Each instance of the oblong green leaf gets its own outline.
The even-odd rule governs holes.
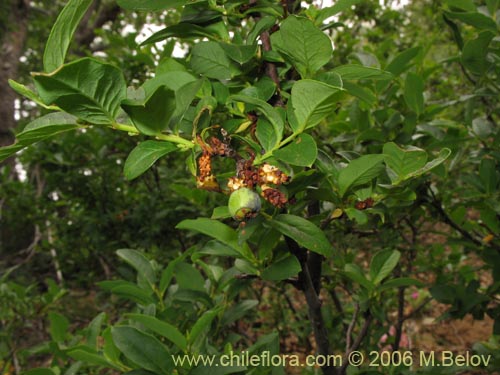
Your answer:
[[[44,108],[51,110],[59,110],[58,107],[46,105],[37,94],[24,85],[15,81],[9,78],[8,82],[11,88],[17,92],[17,93],[34,102]]]
[[[130,265],[143,277],[152,285],[156,282],[156,275],[154,270],[149,260],[140,252],[136,250],[128,249],[121,249],[116,251],[117,255]]]
[[[130,360],[142,368],[161,374],[171,374],[174,367],[172,359],[168,350],[159,340],[152,336],[129,326],[120,326],[111,328],[112,337],[115,344],[122,353]]]
[[[407,178],[414,178],[423,175],[423,174],[428,172],[443,163],[451,154],[451,150],[447,148],[443,148],[437,157],[431,161],[425,164],[425,166],[421,168],[414,172],[407,175]]]
[[[80,21],[93,1],[94,0],[69,0],[57,18],[50,32],[45,48],[43,59],[44,70],[47,72],[52,72],[64,63],[65,57],[73,35]]]
[[[42,100],[48,105],[55,104],[68,113],[73,115],[92,124],[111,124],[114,120],[121,102],[126,96],[126,84],[121,70],[111,65],[103,63],[91,58],[84,58],[65,65],[51,74],[44,74],[38,73],[34,74],[35,85]]]
[[[281,24],[280,30],[271,35],[271,40],[273,48],[285,57],[298,71],[302,78],[309,78],[330,60],[333,50],[331,41],[329,37],[315,26],[313,22],[306,18],[294,16],[290,15]]]
[[[124,9],[128,10],[143,11],[156,11],[179,7],[185,5],[187,2],[187,0],[117,0],[118,5]]]
[[[339,74],[343,80],[359,80],[363,79],[380,80],[390,80],[393,76],[390,72],[382,70],[376,68],[368,67],[361,65],[342,65],[335,68],[331,71],[338,74]]]
[[[286,146],[273,152],[273,156],[285,162],[293,165],[310,167],[315,162],[318,152],[316,143],[313,137],[306,133],[302,133]]]
[[[385,157],[384,155],[364,155],[350,162],[348,166],[344,168],[339,172],[338,179],[339,192],[342,197],[349,189],[358,186],[366,184],[379,175],[384,170],[383,161]]]
[[[373,257],[370,264],[370,278],[373,284],[376,285],[380,284],[393,270],[396,266],[401,256],[400,252],[396,250],[386,250],[378,252]]]
[[[309,250],[328,257],[332,256],[333,252],[332,246],[323,231],[310,221],[298,216],[287,214],[281,214],[269,221],[269,224],[278,231],[294,240],[301,246]]]
[[[385,71],[392,73],[395,77],[399,75],[406,70],[411,67],[411,61],[421,53],[422,47],[418,46],[406,50],[400,53],[393,58],[386,67]]]
[[[28,124],[23,131],[16,136],[16,141],[14,144],[0,148],[0,162],[14,154],[18,151],[35,143],[44,140],[49,139],[60,133],[81,128],[81,126],[77,125],[75,117],[65,113],[50,113],[35,120]]]
[[[139,145],[134,148],[127,158],[124,165],[124,174],[127,179],[130,180],[137,178],[146,171],[160,158],[172,152],[177,150],[177,146],[172,143],[161,141],[148,140],[139,144]]]
[[[105,357],[92,351],[88,348],[81,346],[76,347],[71,349],[67,352],[68,356],[76,360],[85,362],[87,364],[102,366],[108,368],[113,368],[117,370],[121,369],[118,366],[114,365],[108,361]]]
[[[214,31],[204,27],[195,24],[187,23],[180,23],[178,24],[169,26],[155,33],[143,42],[141,45],[145,45],[159,42],[172,37],[188,38],[201,37],[206,37],[213,40],[219,40],[220,38],[218,34]]]
[[[56,375],[51,369],[47,368],[37,368],[26,371],[24,374],[27,375]]]
[[[484,14],[477,12],[455,12],[445,11],[446,16],[459,20],[480,30],[489,30],[497,33],[497,25],[493,18],[489,17]]]
[[[385,282],[378,286],[377,291],[381,292],[387,290],[395,288],[411,286],[414,286],[421,287],[425,284],[418,280],[410,278],[394,278],[396,279],[391,279]]]
[[[216,42],[209,41],[198,43],[193,47],[191,57],[191,66],[194,72],[205,76],[211,78],[222,80],[228,79],[232,77],[231,61],[226,55],[222,47]]]
[[[300,263],[296,257],[292,255],[291,255],[272,263],[270,266],[263,270],[262,274],[262,278],[266,280],[277,281],[284,280],[297,275],[301,271],[301,267]]]
[[[423,93],[424,89],[424,81],[419,75],[409,72],[407,75],[405,82],[404,97],[407,104],[410,109],[418,115],[422,113],[424,109],[424,97]]]
[[[238,239],[238,235],[236,231],[230,227],[216,220],[204,218],[200,218],[193,220],[185,220],[176,225],[176,229],[185,229],[197,231],[216,239],[222,243],[227,245],[235,250],[246,259],[253,261],[255,258],[245,241],[241,245]]]
[[[141,133],[152,136],[157,135],[168,129],[171,119],[174,115],[176,107],[176,103],[175,92],[164,86],[160,86],[155,91],[145,102],[128,101],[124,101],[121,105],[124,110],[130,117],[135,126]]]
[[[332,86],[319,81],[305,79],[297,81],[293,86],[291,93],[291,104],[295,117],[295,121],[289,120],[294,133],[299,133],[308,128],[314,127],[323,119],[328,115],[332,113],[337,104],[337,99],[340,98],[339,94],[342,90],[341,88]]]
[[[53,341],[57,342],[61,342],[65,340],[65,339],[68,334],[69,323],[68,319],[64,316],[58,313],[54,312],[49,312],[48,316],[50,323],[49,331]]]
[[[204,331],[209,329],[212,322],[215,318],[219,312],[220,308],[216,308],[218,309],[210,310],[206,311],[195,323],[192,327],[189,333],[188,338],[188,342],[191,346],[196,340]]]
[[[362,270],[357,264],[350,263],[345,265],[342,273],[350,279],[355,282],[359,284],[365,288],[369,290],[372,290],[374,286],[371,281],[366,278]]]
[[[486,70],[489,64],[486,58],[488,51],[488,47],[495,35],[495,34],[489,31],[484,31],[479,34],[477,38],[472,40],[467,41],[464,46],[462,51],[461,60],[466,69],[473,73],[477,75],[483,74]]]
[[[383,148],[383,153],[387,156],[385,160],[386,164],[393,173],[388,173],[393,183],[397,183],[399,181],[404,180],[407,176],[423,167],[427,161],[427,154],[424,150],[414,147],[403,149],[398,146],[395,143],[391,142],[385,144]]]
[[[102,327],[103,322],[105,321],[107,316],[105,312],[102,312],[96,316],[89,324],[86,330],[86,342],[88,346],[97,351],[98,345],[98,338],[100,334]]]
[[[227,310],[225,311],[220,324],[224,326],[225,325],[229,325],[242,318],[251,310],[255,308],[259,304],[259,300],[243,300],[232,306]]]
[[[155,317],[147,315],[141,314],[126,314],[126,317],[142,324],[147,328],[156,333],[166,338],[183,350],[187,350],[187,340],[181,332],[177,328],[166,322],[160,320]]]

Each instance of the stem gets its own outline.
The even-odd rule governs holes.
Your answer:
[[[160,133],[160,134],[155,135],[156,139],[162,140],[170,142],[175,143],[184,148],[189,149],[193,148],[195,144],[191,141],[176,135],[170,134],[164,134]],[[129,133],[136,135],[140,134],[138,130],[133,126],[125,124],[117,123],[116,122],[109,126],[109,127],[115,130],[123,131]]]
[[[308,313],[314,333],[316,343],[318,352],[320,355],[329,356],[329,344],[328,335],[321,311],[322,303],[314,286],[308,264],[308,259],[307,250],[299,246],[294,240],[289,237],[285,236],[285,239],[291,253],[297,257],[302,266],[302,270],[299,274],[299,289],[303,291],[305,296],[308,307]],[[336,371],[334,367],[328,366],[324,366],[322,369],[324,375],[336,375]]]
[[[364,315],[365,319],[364,323],[361,329],[352,346],[348,349],[342,362],[342,366],[339,372],[340,375],[345,375],[349,362],[347,359],[350,353],[357,350],[366,336],[367,336],[368,330],[373,318],[371,314],[370,310],[367,310]]]

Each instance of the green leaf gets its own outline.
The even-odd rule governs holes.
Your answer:
[[[246,242],[240,244],[238,240],[238,235],[236,231],[230,227],[218,221],[205,218],[199,218],[194,220],[185,220],[179,223],[176,227],[178,229],[185,229],[197,231],[216,239],[222,243],[227,245],[235,250],[245,258],[251,261],[254,261],[254,256]]]
[[[457,19],[480,30],[489,30],[493,32],[497,32],[497,25],[493,19],[481,13],[477,12],[453,12],[445,11],[444,13],[450,18]]]
[[[23,373],[26,375],[56,375],[51,369],[45,368],[34,368]]]
[[[399,261],[401,254],[398,250],[385,250],[379,252],[373,256],[370,265],[370,278],[373,284],[376,285],[380,284],[393,270],[396,266]]]
[[[91,0],[69,0],[57,18],[52,28],[46,44],[43,59],[44,70],[47,72],[52,72],[64,63],[66,54],[74,33],[80,21],[93,1]]]
[[[135,179],[146,171],[160,158],[172,152],[177,150],[177,146],[172,143],[161,141],[148,140],[141,143],[133,149],[127,158],[124,165],[124,175],[129,180]]]
[[[159,86],[156,90],[144,103],[139,103],[131,101],[126,101],[122,103],[122,107],[129,116],[136,127],[141,133],[154,136],[159,134],[163,131],[168,129],[171,119],[174,114],[176,107],[176,100],[174,91],[170,90],[165,86]]]
[[[222,80],[230,79],[232,76],[231,62],[225,53],[223,48],[216,42],[209,41],[195,44],[192,50],[191,59],[191,66],[194,72],[205,76],[211,78]]]
[[[96,316],[89,324],[87,328],[86,338],[86,342],[88,346],[97,351],[98,345],[98,338],[102,329],[102,325],[106,319],[107,316],[105,312],[102,312]]]
[[[149,260],[140,252],[136,250],[128,249],[121,249],[116,251],[117,255],[121,258],[131,266],[145,279],[153,286],[156,281],[156,275],[154,270]]]
[[[288,16],[282,23],[279,31],[272,34],[271,39],[273,50],[276,50],[292,63],[299,73],[302,78],[310,78],[323,66],[330,61],[333,52],[332,43],[329,37],[315,26],[313,22],[305,18],[294,16]]]
[[[367,223],[368,221],[368,217],[366,213],[355,208],[349,207],[344,209],[345,214],[346,213],[350,220],[355,220],[359,223],[357,224],[363,225]]]
[[[156,333],[166,338],[183,350],[187,350],[187,341],[183,334],[175,327],[168,323],[160,320],[155,317],[147,315],[139,314],[126,314],[126,317],[142,324],[147,328]]]
[[[457,8],[466,11],[474,12],[476,9],[476,7],[473,0],[447,0],[447,5],[451,8]]]
[[[204,331],[209,329],[213,321],[218,314],[221,308],[218,308],[214,310],[209,310],[204,313],[195,323],[192,327],[189,333],[188,338],[188,342],[191,346],[196,340]]]
[[[173,8],[177,8],[186,4],[188,0],[117,0],[118,5],[124,9],[128,10],[143,11],[156,11],[168,9]]]
[[[258,44],[244,45],[239,45],[228,43],[219,43],[224,50],[227,56],[234,61],[241,65],[251,60],[256,55],[258,48]]]
[[[462,51],[461,60],[465,68],[471,72],[477,75],[482,75],[486,70],[489,64],[486,58],[488,51],[488,47],[490,43],[494,37],[494,34],[489,31],[485,31],[480,33],[476,39],[470,40],[467,42],[465,44]]]
[[[373,289],[374,286],[371,281],[367,279],[363,273],[362,269],[357,265],[355,264],[349,263],[344,266],[343,274],[345,274],[348,278],[364,287],[365,288],[369,290]]]
[[[363,0],[336,0],[333,6],[323,8],[318,12],[318,16],[316,18],[316,22],[319,24],[328,18],[333,16],[339,13],[349,9],[353,6],[361,2]]]
[[[154,300],[151,295],[153,291],[146,291],[142,289],[133,283],[121,280],[114,281],[104,281],[97,283],[100,287],[113,293],[119,296],[126,298],[135,302],[143,305],[147,305],[154,302]]]
[[[160,374],[171,374],[174,367],[171,356],[168,350],[158,339],[135,328],[127,326],[112,327],[111,332],[114,342],[119,349],[127,358],[140,367]]]
[[[23,96],[28,99],[34,102],[40,106],[46,109],[53,110],[59,110],[59,108],[54,106],[50,106],[46,105],[38,95],[27,87],[26,86],[11,79],[8,80],[8,81],[11,88],[16,91],[19,95]]]
[[[191,83],[196,82],[202,82],[201,80],[197,80],[193,75],[187,72],[181,71],[168,71],[155,75],[155,77],[148,80],[141,86],[144,90],[146,98],[150,98],[156,91],[159,87],[165,86],[166,88],[176,92],[176,93],[185,86]]]
[[[180,289],[184,289],[193,290],[204,292],[205,290],[205,281],[201,274],[199,270],[192,265],[185,262],[180,262],[176,264],[175,271],[175,275],[177,283]]]
[[[443,148],[440,152],[437,158],[429,162],[423,167],[414,172],[407,175],[407,178],[416,178],[433,169],[444,162],[451,154],[451,150],[447,148]]]
[[[301,271],[301,267],[300,263],[294,255],[288,255],[288,256],[273,263],[262,272],[262,277],[264,280],[275,281],[285,280],[295,276]]]
[[[104,341],[103,348],[103,354],[107,360],[113,363],[120,363],[120,354],[121,354],[119,350],[114,343],[113,340],[111,333],[111,328],[113,327],[108,327],[102,332],[102,337]]]
[[[295,125],[291,120],[291,124],[294,133],[299,133],[308,128],[314,127],[323,119],[328,115],[332,113],[337,104],[337,100],[340,96],[342,89],[337,87],[331,86],[322,82],[310,80],[300,80],[293,85],[291,93],[291,103],[297,123]]]
[[[404,97],[407,104],[410,109],[418,115],[422,113],[424,109],[424,98],[423,94],[424,88],[424,84],[423,80],[420,76],[410,72],[407,75],[405,83]]]
[[[172,37],[185,38],[206,37],[213,40],[216,40],[220,39],[218,33],[213,30],[194,24],[188,23],[180,23],[175,25],[169,26],[155,33],[143,42],[141,45],[145,45],[159,42]]]
[[[56,135],[71,130],[79,129],[81,126],[77,125],[75,117],[64,113],[51,113],[35,120],[28,124],[22,132],[17,135],[15,144],[0,148],[0,162],[14,154],[18,151],[37,142],[51,138]]]
[[[260,99],[244,95],[239,94],[230,96],[229,100],[242,102],[248,104],[256,106],[259,110],[269,121],[271,123],[274,130],[274,139],[276,139],[276,143],[273,147],[273,149],[280,140],[281,140],[283,132],[284,126],[284,122],[282,118],[276,109],[266,102]]]
[[[418,56],[422,50],[422,48],[418,46],[406,50],[395,56],[393,60],[386,66],[385,71],[392,73],[395,77],[399,75],[408,69],[412,66],[411,62],[414,58]]]
[[[111,363],[103,356],[99,354],[87,347],[83,346],[78,346],[73,348],[67,352],[68,356],[78,361],[82,361],[87,364],[105,367],[108,368],[113,368],[120,371],[120,367],[116,366]]]
[[[486,193],[491,194],[495,192],[497,188],[499,181],[499,177],[495,161],[491,159],[484,158],[481,162],[479,169],[479,174],[482,186],[483,186]]]
[[[360,186],[368,183],[378,176],[384,169],[383,162],[385,155],[364,155],[350,162],[348,166],[340,170],[338,177],[339,194],[343,197],[348,190],[357,186]]]
[[[394,278],[396,279],[391,279],[384,282],[380,285],[378,286],[377,290],[380,292],[387,290],[401,287],[414,286],[421,287],[425,284],[418,280],[410,278]]]
[[[360,65],[342,65],[335,68],[331,71],[338,74],[339,74],[343,80],[359,80],[363,79],[380,80],[390,80],[393,76],[390,72],[381,70],[376,68],[368,67]]]
[[[259,118],[257,122],[256,130],[255,135],[260,144],[265,151],[271,151],[279,145],[278,135],[275,128],[267,121],[265,119]]]
[[[211,217],[211,219],[223,219],[230,218],[231,216],[228,206],[220,206],[214,208]]]
[[[389,173],[392,182],[397,183],[404,180],[412,173],[424,167],[427,161],[427,154],[424,150],[414,147],[409,147],[406,149],[399,148],[395,143],[391,142],[385,144],[383,148],[383,153],[387,156],[385,160],[386,165],[388,166],[393,173]]]
[[[303,133],[298,136],[290,143],[284,147],[273,152],[273,156],[287,163],[294,165],[311,167],[315,161],[318,153],[316,143],[313,137],[308,134]]]
[[[309,250],[320,254],[329,257],[333,255],[333,249],[329,241],[322,230],[318,228],[315,224],[301,217],[287,214],[280,214],[268,223],[275,229],[296,241],[301,246]]]
[[[50,323],[49,331],[53,341],[58,342],[63,342],[68,334],[69,322],[67,318],[62,315],[55,312],[49,312],[48,316]]]
[[[362,100],[366,103],[371,107],[372,106],[376,103],[377,99],[375,95],[369,88],[358,85],[351,82],[344,82],[344,88],[349,94],[354,96]]]
[[[256,23],[252,29],[248,34],[247,39],[247,44],[254,44],[261,33],[269,29],[274,25],[276,21],[276,17],[272,16],[264,16]]]
[[[498,218],[497,214],[494,210],[487,208],[485,208],[480,210],[481,220],[491,231],[497,235],[500,234],[500,221]]]
[[[232,307],[225,311],[220,323],[222,326],[229,325],[242,318],[251,310],[252,310],[259,304],[259,300],[243,300],[232,306]]]
[[[51,74],[34,74],[35,85],[43,101],[48,105],[55,104],[65,111],[92,124],[111,124],[114,120],[121,102],[126,96],[126,85],[121,70],[111,65],[102,63],[89,57],[65,65]]]

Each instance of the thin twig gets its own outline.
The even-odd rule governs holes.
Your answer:
[[[365,319],[364,323],[351,348],[347,351],[344,357],[342,362],[342,366],[337,374],[344,375],[349,364],[348,357],[352,352],[358,350],[362,342],[366,337],[373,318],[370,311],[368,309],[364,315]]]
[[[357,320],[360,308],[359,303],[355,303],[355,309],[350,323],[347,330],[346,335],[346,353],[350,351],[351,350],[352,332]]]

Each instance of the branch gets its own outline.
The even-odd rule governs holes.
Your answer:
[[[445,211],[440,200],[436,197],[433,191],[428,186],[428,190],[431,196],[432,200],[430,203],[438,212],[442,218],[444,222],[453,228],[461,234],[465,238],[473,243],[478,246],[483,246],[484,244],[479,240],[475,238],[468,232],[460,226],[453,221]]]
[[[402,335],[404,321],[404,309],[405,299],[404,299],[406,287],[398,287],[398,318],[395,327],[395,340],[392,346],[393,351],[397,351],[399,348]]]
[[[344,375],[349,364],[348,360],[348,356],[354,351],[358,350],[362,342],[365,338],[367,336],[368,330],[373,318],[371,314],[370,310],[367,310],[364,315],[365,319],[364,323],[361,329],[352,346],[347,351],[344,357],[342,362],[342,366],[339,372],[340,375]]]
[[[357,320],[358,315],[359,311],[359,303],[356,303],[354,312],[350,323],[347,329],[346,336],[346,353],[349,352],[350,348],[351,348],[352,334],[353,329]]]
[[[294,240],[289,237],[285,236],[285,239],[291,253],[297,257],[302,266],[302,270],[299,274],[299,287],[304,293],[308,307],[308,313],[313,329],[318,352],[321,355],[327,356],[329,353],[329,344],[328,335],[321,311],[322,304],[313,283],[308,264],[307,250],[299,246]],[[334,367],[328,366],[324,366],[322,369],[324,375],[336,375],[336,371]]]

